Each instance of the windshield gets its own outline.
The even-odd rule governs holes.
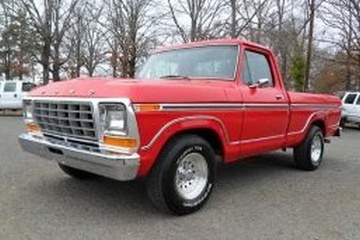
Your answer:
[[[212,78],[224,80],[233,80],[235,76],[238,54],[238,45],[222,45],[220,46],[211,46],[179,49],[156,53],[151,56],[139,74],[140,78],[150,79],[169,78],[183,78],[187,79],[194,78]]]

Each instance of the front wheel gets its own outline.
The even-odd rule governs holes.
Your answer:
[[[320,165],[322,160],[324,149],[324,138],[322,130],[317,126],[312,126],[308,132],[304,140],[301,144],[294,148],[294,159],[296,164],[298,168],[305,170],[312,171],[317,169]]]
[[[202,138],[195,135],[185,135],[175,138],[169,142],[162,152],[156,165],[149,176],[147,184],[147,191],[150,199],[158,210],[175,214],[180,215],[188,214],[196,211],[204,205],[212,192],[215,181],[216,168],[215,163],[215,154],[209,143]]]

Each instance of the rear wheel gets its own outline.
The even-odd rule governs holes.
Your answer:
[[[74,178],[79,179],[85,180],[86,179],[92,179],[98,177],[98,175],[88,172],[78,169],[67,166],[60,163],[58,164],[60,168],[60,169],[68,175]]]
[[[175,138],[169,142],[162,152],[156,165],[149,176],[147,184],[147,191],[150,199],[158,210],[164,212],[168,212],[179,215],[189,214],[198,210],[204,205],[212,192],[215,181],[216,168],[215,163],[215,154],[209,143],[202,138],[195,135],[184,135]]]
[[[308,132],[304,140],[301,144],[294,148],[294,159],[296,164],[298,168],[305,170],[312,171],[317,169],[320,165],[322,160],[324,149],[324,137],[321,129],[317,126],[312,126]]]

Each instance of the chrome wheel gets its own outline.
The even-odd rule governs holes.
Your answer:
[[[175,176],[175,188],[177,192],[183,199],[187,200],[191,200],[195,199],[201,195],[205,188],[208,182],[209,171],[207,162],[203,155],[196,153],[192,152],[194,153],[190,153],[183,158],[178,165]]]
[[[311,148],[311,160],[313,164],[317,166],[319,163],[321,159],[323,148],[323,142],[321,137],[318,133],[317,135],[315,135],[312,141]]]

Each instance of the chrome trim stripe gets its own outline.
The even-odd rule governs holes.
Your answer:
[[[240,141],[240,143],[244,144],[256,142],[262,141],[271,140],[279,138],[283,138],[287,135],[273,135],[275,136],[264,137],[251,139],[245,140]]]
[[[161,106],[159,111],[178,111],[183,110],[181,111],[198,110],[234,110],[245,109],[243,110],[250,109],[289,109],[293,110],[302,109],[315,109],[328,110],[332,110],[339,107],[336,105],[330,105],[308,104],[292,104],[290,105],[286,103],[193,103],[195,104],[189,103],[157,103]],[[133,104],[134,108],[137,109],[140,104]],[[140,110],[136,110],[137,112]]]
[[[222,109],[227,110],[232,109],[234,110],[239,109],[243,109],[245,105],[241,104],[161,104],[161,109],[166,111],[167,110],[218,110]]]
[[[273,103],[266,104],[258,103],[252,103],[248,104],[244,104],[244,108],[247,109],[289,109],[289,105],[288,104],[280,103],[279,104]]]
[[[333,109],[341,107],[340,108],[342,107],[337,105],[331,104],[290,104],[290,107],[293,109],[298,109],[309,108],[326,109]]]

